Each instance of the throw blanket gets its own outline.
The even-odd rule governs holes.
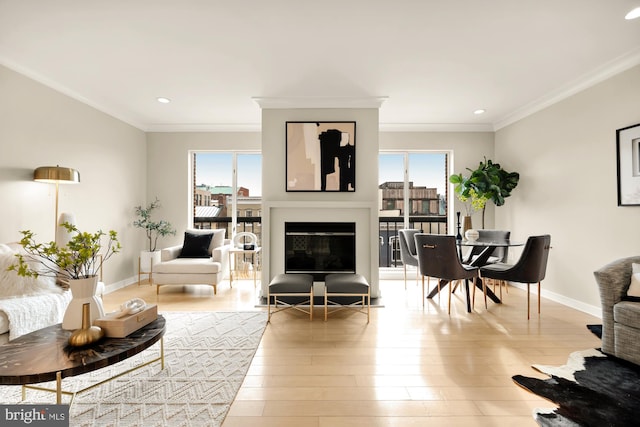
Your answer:
[[[0,311],[5,313],[9,321],[9,339],[12,340],[20,336],[31,332],[54,324],[61,323],[66,309],[71,299],[71,291],[66,291],[61,293],[43,294],[14,298],[0,299]]]

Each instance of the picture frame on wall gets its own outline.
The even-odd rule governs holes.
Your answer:
[[[618,206],[640,206],[640,123],[635,125],[630,126],[616,130],[617,158]]]
[[[356,121],[346,121],[312,122],[306,121],[286,121],[286,192],[355,192],[355,175],[356,158],[355,154],[356,130]]]

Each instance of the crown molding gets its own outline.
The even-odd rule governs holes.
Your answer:
[[[563,100],[610,78],[635,66],[640,64],[640,48],[631,51],[597,68],[591,72],[585,74],[578,79],[508,114],[494,123],[494,131],[498,130]]]
[[[494,132],[493,125],[488,123],[471,124],[463,123],[379,123],[379,130],[383,132]]]
[[[383,102],[389,98],[385,96],[379,96],[377,97],[252,97],[252,100],[258,104],[263,109],[284,109],[307,108],[380,108]]]
[[[29,69],[21,66],[10,60],[4,57],[0,57],[0,64],[13,71],[29,78],[53,90],[91,107],[103,113],[143,131],[146,129],[144,125],[111,109],[96,103],[88,99],[74,91],[54,81],[36,73]]]
[[[167,133],[172,132],[261,132],[262,128],[260,123],[247,123],[211,124],[204,123],[202,124],[153,124],[148,126],[145,130],[147,132],[163,132]]]
[[[261,123],[247,123],[245,124],[154,124],[145,129],[146,132],[156,132],[160,133],[179,132],[262,132]],[[403,124],[387,123],[380,123],[379,130],[385,132],[493,132],[493,126],[490,124],[431,124],[427,123],[421,124],[415,124],[407,123]]]

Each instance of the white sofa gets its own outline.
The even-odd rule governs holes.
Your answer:
[[[184,244],[161,249],[161,262],[154,266],[153,277],[153,283],[157,286],[156,290],[158,295],[161,286],[170,285],[202,284],[212,286],[215,294],[217,293],[217,286],[225,277],[229,269],[229,251],[231,247],[229,240],[225,240],[225,229],[203,230],[191,229],[186,231]],[[197,256],[180,257],[184,253],[183,249],[187,240],[187,233],[194,235],[212,234],[212,238],[208,248],[202,248],[206,253]]]
[[[66,309],[71,299],[71,292],[56,285],[54,278],[40,276],[36,279],[18,276],[15,271],[7,271],[8,267],[17,261],[15,255],[22,248],[16,243],[0,244],[0,343],[4,343],[25,334],[54,324],[61,323]]]

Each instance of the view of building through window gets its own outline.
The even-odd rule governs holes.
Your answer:
[[[398,230],[405,228],[416,228],[428,233],[447,234],[447,193],[448,184],[447,169],[448,157],[446,153],[404,152],[379,154],[379,211],[380,267],[396,267],[401,265],[398,240]]]
[[[261,194],[262,190],[261,179],[261,155],[256,153],[218,152],[195,152],[192,159],[193,167],[193,195],[194,228],[213,229],[223,228],[227,229],[227,238],[232,238],[235,233],[244,232],[252,232],[258,236],[258,241],[261,242],[261,223],[262,207]]]

